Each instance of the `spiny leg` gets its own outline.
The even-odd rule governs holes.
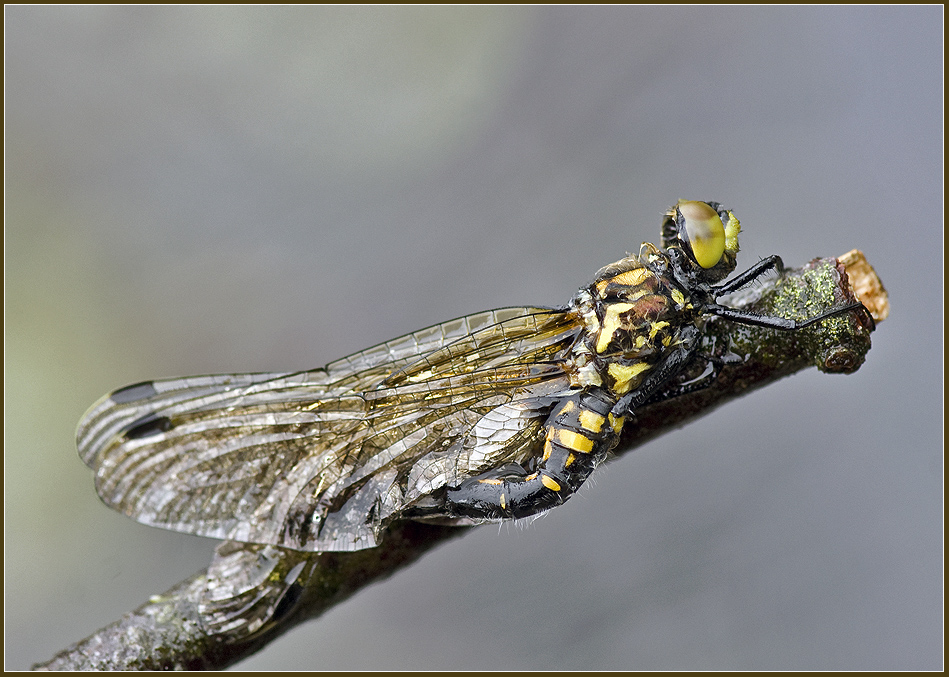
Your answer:
[[[720,285],[711,287],[715,294],[715,298],[729,294],[739,290],[756,280],[769,270],[773,269],[780,273],[785,270],[783,262],[780,256],[775,255],[771,255],[751,267],[730,280]]]
[[[766,327],[783,330],[798,330],[809,326],[825,319],[846,313],[853,310],[861,309],[869,315],[869,311],[859,302],[855,302],[828,309],[815,316],[802,321],[781,317],[760,315],[716,304],[707,304],[705,310],[711,314],[744,324]]]

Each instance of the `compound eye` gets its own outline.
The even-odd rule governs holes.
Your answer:
[[[721,219],[716,210],[704,202],[680,200],[676,206],[679,215],[680,237],[689,242],[696,262],[704,269],[710,269],[721,261],[725,248],[726,242],[725,229]]]

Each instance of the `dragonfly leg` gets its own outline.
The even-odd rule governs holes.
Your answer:
[[[776,255],[771,255],[735,277],[731,280],[724,283],[713,288],[715,292],[715,297],[727,295],[732,293],[746,286],[756,280],[768,271],[773,269],[780,273],[784,271],[785,269],[782,259]]]
[[[486,519],[505,519],[526,517],[560,505],[576,492],[615,443],[623,422],[609,413],[614,403],[602,393],[586,392],[564,399],[554,408],[545,425],[542,456],[536,470],[529,473],[518,465],[512,472],[510,466],[471,478],[446,494],[446,509],[453,516]]]
[[[867,308],[858,301],[830,308],[813,317],[803,320],[797,320],[776,316],[766,316],[715,304],[707,304],[706,309],[711,314],[744,324],[752,325],[791,331],[805,328],[822,320],[858,310],[863,311],[873,323],[872,316]]]

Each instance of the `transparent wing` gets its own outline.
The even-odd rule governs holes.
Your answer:
[[[199,600],[199,616],[208,634],[228,637],[232,640],[245,640],[255,634],[264,632],[292,612],[319,559],[311,553],[265,545],[226,541],[218,547],[207,573],[206,583]]]
[[[97,492],[107,504],[143,523],[211,537],[307,550],[352,550],[375,546],[380,530],[403,509],[441,487],[503,463],[529,459],[545,414],[555,394],[570,386],[561,363],[580,330],[576,318],[566,311],[531,308],[509,308],[464,317],[401,337],[315,370],[290,374],[247,374],[198,377],[141,383],[118,390],[94,405],[81,422],[77,434],[80,455],[95,471]]]

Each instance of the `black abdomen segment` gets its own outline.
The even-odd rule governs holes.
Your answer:
[[[546,421],[542,456],[536,471],[532,473],[508,472],[502,475],[476,477],[468,480],[455,489],[448,489],[446,496],[446,508],[451,516],[490,519],[523,518],[560,505],[576,492],[615,443],[623,420],[614,418],[610,411],[615,403],[600,390],[578,394],[563,400],[556,406]]]

